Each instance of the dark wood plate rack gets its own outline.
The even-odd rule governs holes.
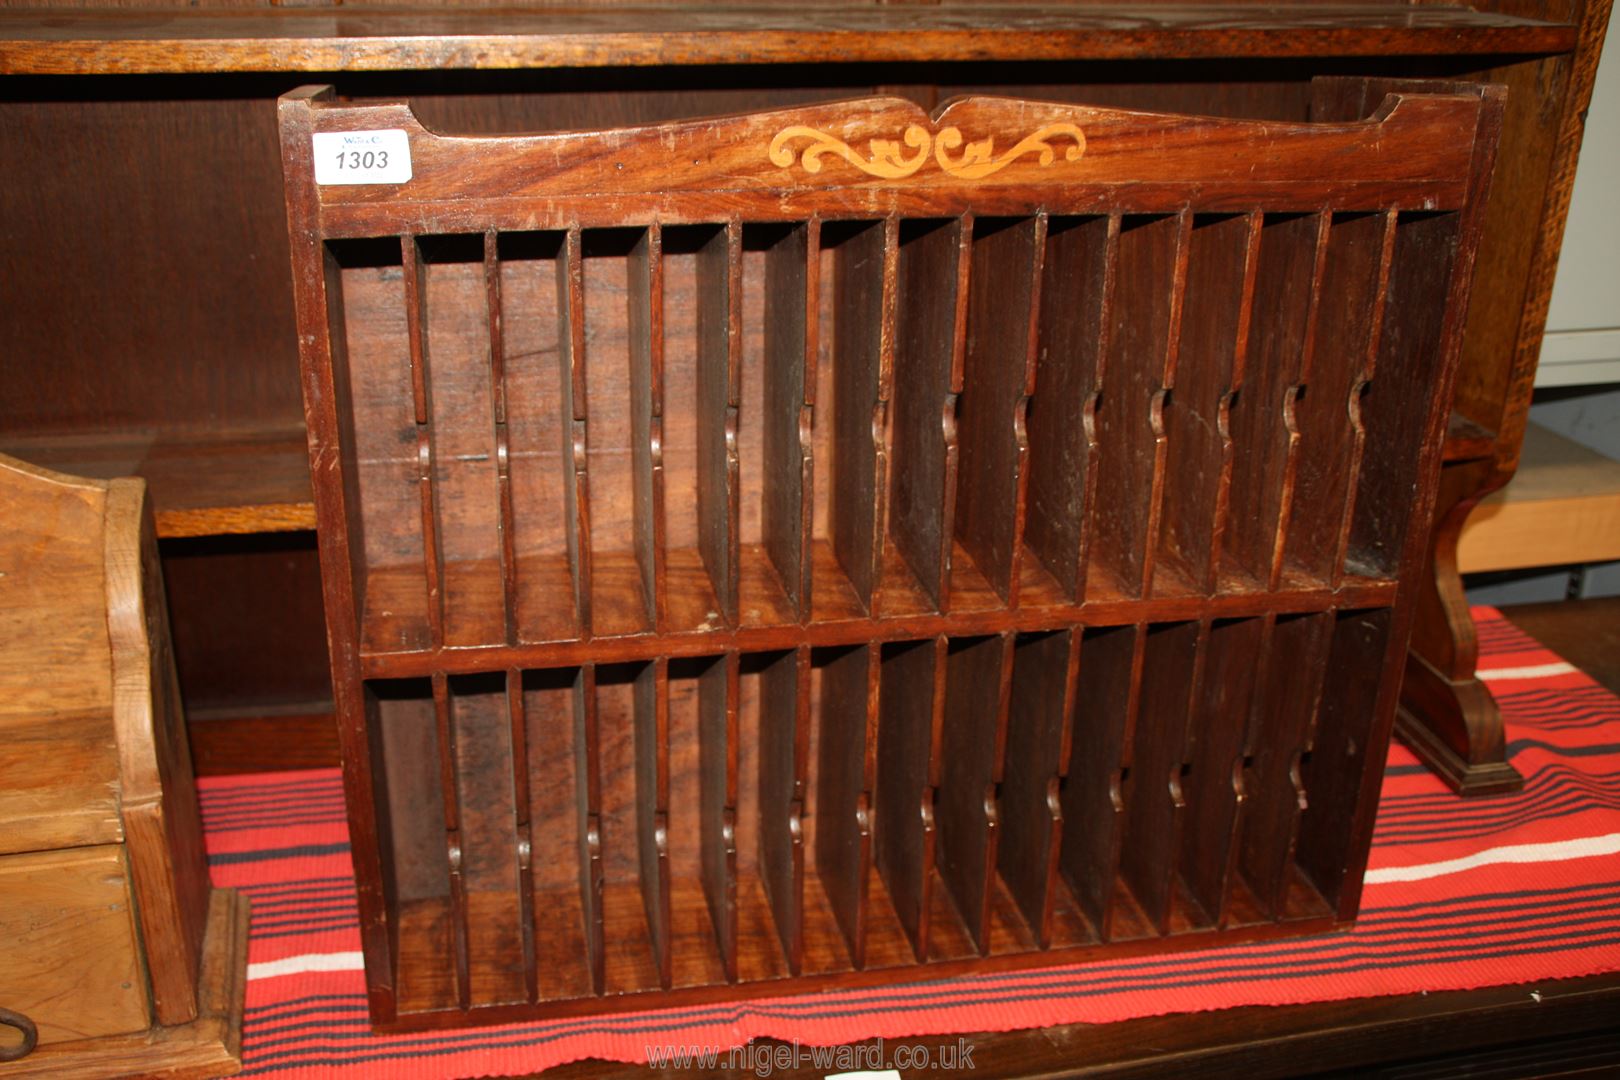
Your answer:
[[[1470,91],[1388,96],[1368,121],[1284,125],[972,97],[935,111],[884,98],[622,130],[497,137],[435,136],[401,103],[343,103],[316,89],[282,99],[281,133],[320,552],[373,1017],[389,1028],[556,1015],[1058,962],[1332,928],[1354,919],[1437,479],[1501,94]],[[313,133],[403,130],[414,170],[403,185],[316,185]],[[1358,80],[1320,80],[1316,109],[1332,116],[1365,91]]]

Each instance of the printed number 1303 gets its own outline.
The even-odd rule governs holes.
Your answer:
[[[365,151],[350,150],[339,152],[336,156],[337,167],[341,170],[362,170],[387,169],[389,162],[389,154],[387,150]]]

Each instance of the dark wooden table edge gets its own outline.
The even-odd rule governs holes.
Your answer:
[[[1204,1012],[1171,1014],[1103,1024],[1079,1024],[1001,1032],[885,1039],[885,1065],[895,1047],[955,1048],[961,1039],[972,1046],[973,1075],[983,1078],[1243,1076],[1246,1080],[1305,1075],[1490,1048],[1590,1032],[1613,1031],[1620,1022],[1620,972],[1475,989],[1275,1006],[1250,1006]],[[549,1080],[683,1074],[678,1070],[592,1060],[563,1065],[542,1074]],[[820,1077],[821,1071],[807,1068],[773,1073],[785,1077]],[[901,1070],[903,1075],[922,1075],[918,1070]]]

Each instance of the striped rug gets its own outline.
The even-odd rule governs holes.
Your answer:
[[[457,1077],[527,1072],[586,1057],[638,1062],[676,1048],[737,1046],[758,1035],[822,1046],[868,1038],[1001,1030],[1266,1004],[1275,1005],[1519,983],[1620,969],[1620,701],[1489,609],[1478,609],[1482,672],[1507,717],[1510,758],[1528,781],[1521,796],[1471,801],[1457,800],[1399,745],[1391,752],[1361,917],[1352,933],[1144,959],[791,998],[408,1036],[378,1037],[369,1032],[342,795],[336,769],[200,781],[212,871],[217,884],[241,889],[254,903],[243,1044],[244,1074],[298,1077]]]

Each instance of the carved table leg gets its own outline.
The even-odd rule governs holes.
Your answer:
[[[1477,640],[1456,560],[1458,539],[1465,519],[1480,499],[1503,482],[1487,460],[1449,465],[1443,470],[1436,523],[1430,543],[1429,575],[1421,581],[1395,733],[1427,765],[1463,796],[1497,794],[1521,790],[1524,777],[1507,762],[1501,714],[1490,692],[1476,676]]]

